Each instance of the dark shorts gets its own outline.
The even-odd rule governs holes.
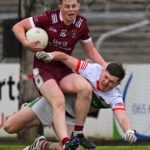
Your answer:
[[[74,72],[70,69],[66,67],[62,68],[58,68],[49,70],[45,70],[39,69],[37,68],[33,69],[33,79],[35,84],[38,89],[39,89],[40,86],[45,82],[50,79],[54,79],[57,83],[63,78],[73,73]]]
[[[64,68],[66,69],[55,69],[51,71],[47,70],[49,71],[45,70],[40,70],[39,74],[40,74],[44,82],[50,79],[53,79],[57,81],[58,82],[63,78],[68,75],[74,72],[71,71],[73,70],[68,69]]]

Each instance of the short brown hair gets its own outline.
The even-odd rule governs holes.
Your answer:
[[[119,82],[120,81],[125,77],[125,71],[122,64],[119,62],[112,62],[114,63],[109,63],[106,69],[110,74],[119,78]]]
[[[62,4],[63,0],[59,0],[59,3]],[[79,3],[79,0],[76,1]]]

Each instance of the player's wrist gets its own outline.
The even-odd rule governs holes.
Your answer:
[[[128,129],[126,132],[126,134],[129,133],[134,133],[135,135],[136,131],[137,130],[132,129]]]
[[[49,59],[52,60],[54,59],[54,55],[51,53],[47,53]]]
[[[130,129],[126,131],[124,138],[124,140],[130,143],[132,143],[136,142],[137,138],[136,135],[136,131],[132,129]]]
[[[29,42],[26,38],[22,40],[21,41],[21,42],[23,46],[23,47],[28,48],[29,48]]]

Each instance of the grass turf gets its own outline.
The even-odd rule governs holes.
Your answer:
[[[150,146],[146,146],[142,145],[144,146],[96,146],[98,147],[94,150],[150,150]],[[26,146],[23,145],[0,145],[0,150],[21,150]],[[83,148],[82,150],[84,150]]]

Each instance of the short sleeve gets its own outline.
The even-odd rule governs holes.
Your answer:
[[[46,25],[46,23],[47,25],[49,21],[50,23],[50,14],[47,10],[46,12],[43,13],[45,14],[40,15],[36,15],[32,17],[34,23],[36,27],[42,27]]]

